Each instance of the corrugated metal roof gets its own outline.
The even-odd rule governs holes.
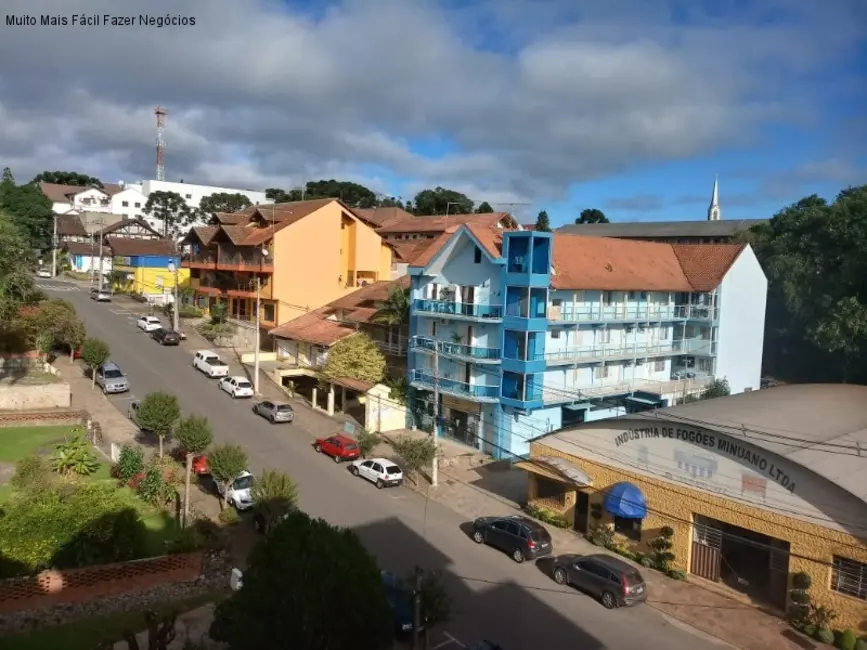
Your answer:
[[[653,238],[701,237],[731,237],[737,232],[768,221],[767,219],[743,219],[745,220],[692,221],[629,222],[625,223],[590,224],[570,224],[557,229],[557,233],[600,237]]]

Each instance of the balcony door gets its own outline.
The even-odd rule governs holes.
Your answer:
[[[462,286],[460,289],[461,299],[462,304],[475,304],[475,287],[471,286]]]

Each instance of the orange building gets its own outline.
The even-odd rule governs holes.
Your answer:
[[[392,279],[393,248],[378,235],[373,226],[337,199],[321,199],[280,204],[255,206],[234,214],[216,213],[210,226],[192,228],[184,240],[181,266],[190,270],[196,306],[208,310],[218,301],[227,303],[230,318],[249,321],[255,320],[255,308],[258,284],[261,301],[261,328],[269,329],[348,294],[370,283]]]

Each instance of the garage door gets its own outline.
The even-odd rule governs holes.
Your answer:
[[[715,582],[720,579],[722,531],[701,518],[696,517],[693,526],[693,534],[690,573]]]

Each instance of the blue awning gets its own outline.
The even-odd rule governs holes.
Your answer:
[[[610,513],[618,517],[633,519],[644,519],[647,515],[647,507],[645,498],[640,488],[630,482],[620,482],[608,489],[604,502],[604,508]]]

